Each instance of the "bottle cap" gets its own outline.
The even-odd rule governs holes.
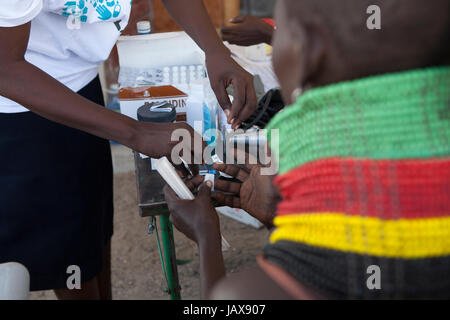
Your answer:
[[[138,21],[136,25],[137,26],[137,30],[138,34],[147,34],[151,33],[151,25],[150,21],[146,20],[142,20],[144,21]]]
[[[173,122],[176,120],[176,110],[174,106],[166,102],[159,102],[157,103],[147,103],[140,107],[137,112],[137,117],[139,121],[148,122],[164,123]]]
[[[117,94],[119,90],[119,84],[115,83],[111,84],[110,83],[109,91],[114,94]]]

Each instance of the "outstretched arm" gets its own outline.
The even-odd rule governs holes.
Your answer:
[[[170,156],[172,148],[177,142],[171,142],[171,135],[174,129],[185,129],[191,132],[191,138],[195,137],[194,131],[189,125],[180,123],[172,124],[153,124],[140,122],[102,107],[80,96],[35,66],[25,60],[25,54],[28,44],[31,22],[15,27],[0,27],[0,39],[2,39],[2,46],[0,46],[0,94],[24,106],[30,110],[50,120],[84,131],[102,138],[114,140],[135,150],[153,157]]]
[[[274,28],[262,19],[248,15],[242,15],[234,18],[230,21],[232,25],[221,28],[222,38],[224,41],[228,41],[229,43],[244,46],[249,46],[264,43],[271,44],[274,31]]]
[[[211,192],[209,181],[201,186],[198,194],[195,200],[190,201],[186,200],[180,200],[175,193],[170,187],[165,186],[164,190],[165,198],[171,213],[170,219],[177,229],[193,241],[197,243],[199,249],[200,263],[200,272],[201,294],[203,299],[209,297],[212,289],[221,279],[225,277],[225,268],[221,248],[221,239],[219,221],[218,217],[210,198]]]
[[[221,241],[219,219],[210,199],[211,193],[209,182],[201,186],[196,199],[191,201],[179,199],[173,190],[169,186],[164,187],[165,198],[171,213],[170,219],[177,229],[198,244],[200,261],[201,298],[206,299],[277,299],[291,299],[292,297],[273,280],[258,266],[248,270],[231,276],[227,279],[221,248]],[[203,177],[197,176],[185,184],[192,190],[203,181]]]
[[[253,77],[248,73],[233,60],[228,49],[224,46],[217,33],[210,19],[202,0],[163,0],[167,9],[177,23],[189,34],[205,53],[208,72],[213,89],[221,106],[224,110],[231,109],[228,117],[229,123],[232,123],[233,128],[237,128],[241,122],[245,120],[253,113],[257,106],[257,100],[253,84]],[[230,102],[226,89],[232,83],[235,93],[233,104]]]

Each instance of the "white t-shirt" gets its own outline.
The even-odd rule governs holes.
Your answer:
[[[96,77],[98,66],[107,59],[118,37],[128,22],[131,9],[131,0],[0,0],[0,27],[12,27],[24,24],[31,21],[30,39],[26,50],[25,59],[74,91],[78,91]],[[12,113],[28,111],[26,108],[7,98],[0,96],[0,113]]]

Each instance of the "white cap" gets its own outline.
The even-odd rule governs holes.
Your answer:
[[[144,21],[138,21],[136,25],[137,26],[137,30],[138,34],[149,34],[151,31],[151,25],[150,21],[146,20],[142,20]]]
[[[119,89],[119,84],[115,83],[111,83],[113,84],[110,84],[110,88],[109,88],[111,92],[116,93],[118,93]]]
[[[24,300],[28,299],[30,286],[30,276],[28,271],[26,267],[21,264],[14,262],[10,262],[8,263],[0,264],[0,300]]]

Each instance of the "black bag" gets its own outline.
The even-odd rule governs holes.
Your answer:
[[[280,89],[271,89],[261,98],[258,104],[258,107],[252,115],[245,121],[241,124],[240,128],[246,130],[254,126],[263,129],[277,113],[284,108],[285,105],[282,98]]]

